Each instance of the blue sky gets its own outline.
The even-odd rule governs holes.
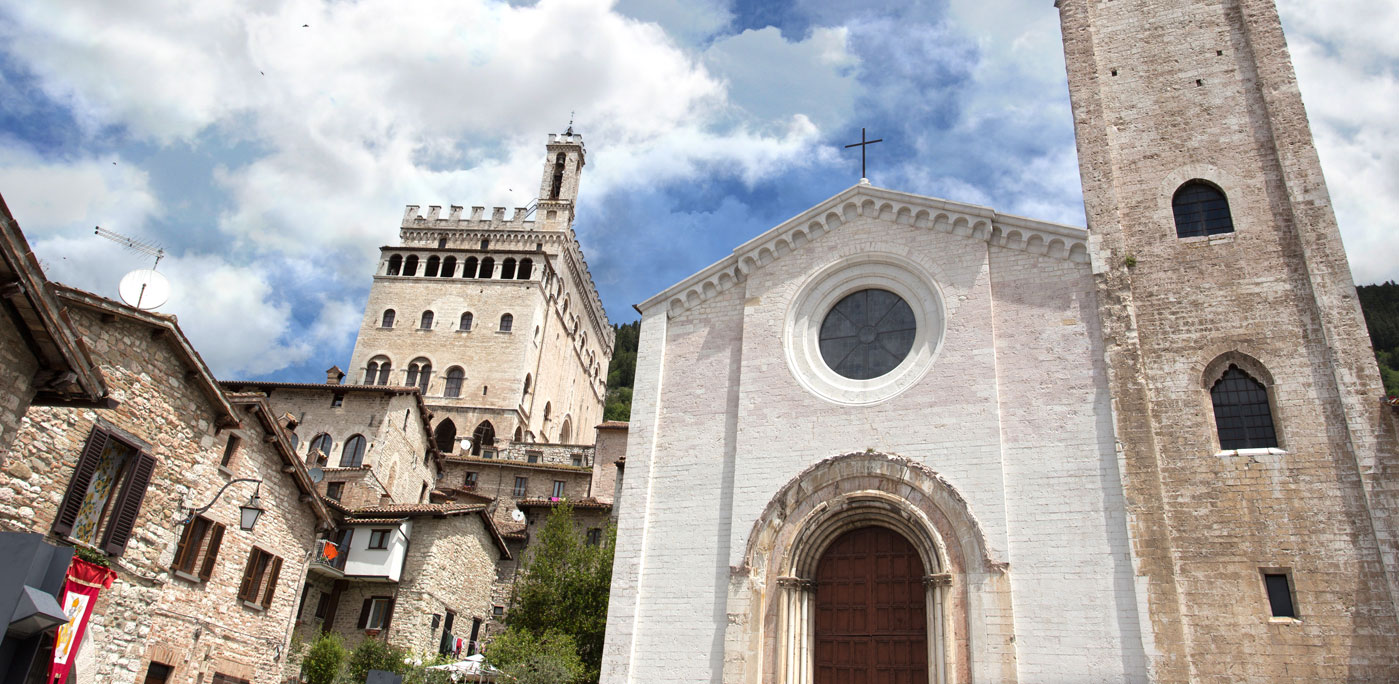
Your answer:
[[[53,279],[114,297],[119,276],[147,261],[91,235],[94,224],[157,242],[171,254],[161,265],[176,290],[167,306],[219,376],[316,381],[326,366],[347,363],[380,244],[394,243],[404,204],[524,206],[538,187],[545,136],[563,129],[572,113],[589,146],[576,227],[610,318],[633,321],[636,303],[727,254],[733,247],[859,180],[859,155],[842,145],[858,140],[862,126],[886,141],[869,149],[869,176],[876,185],[995,207],[999,211],[1082,225],[1083,213],[1056,12],[1049,0],[791,1],[661,0],[418,1],[202,0],[198,3],[0,1],[0,189]],[[1399,276],[1399,42],[1399,8],[1369,0],[1281,1],[1279,5],[1356,279],[1363,284]]]

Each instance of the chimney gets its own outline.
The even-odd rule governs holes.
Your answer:
[[[339,385],[345,376],[345,373],[336,364],[326,371],[326,384]]]

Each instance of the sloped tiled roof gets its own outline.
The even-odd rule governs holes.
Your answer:
[[[611,510],[612,504],[608,502],[603,502],[591,497],[583,499],[576,500],[545,498],[529,498],[518,500],[516,504],[520,509],[535,507],[552,508],[562,505],[569,505],[576,510]]]

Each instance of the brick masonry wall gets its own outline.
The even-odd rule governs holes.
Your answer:
[[[1380,383],[1275,8],[1268,0],[1107,3],[1065,0],[1059,5],[1111,383],[1137,570],[1148,590],[1150,625],[1158,651],[1152,671],[1158,681],[1375,681],[1399,678],[1399,627],[1395,615],[1395,440],[1392,422],[1382,415]],[[1259,453],[1219,452],[1205,369],[1226,353],[1250,357],[1266,377],[1281,449]],[[1227,196],[1236,232],[1209,238],[1176,238],[1170,204],[1176,188],[1195,177],[1217,184]],[[1263,567],[1291,570],[1300,620],[1272,620],[1260,577]]]
[[[229,432],[214,430],[215,414],[208,399],[167,341],[152,335],[152,327],[123,320],[105,321],[87,310],[75,310],[72,319],[97,360],[119,408],[112,410],[32,408],[23,421],[9,469],[0,476],[0,519],[7,529],[48,533],[80,452],[93,426],[101,419],[141,440],[158,461],[128,548],[115,562],[119,579],[100,599],[78,660],[79,682],[140,682],[152,657],[177,659],[174,683],[208,681],[217,670],[265,684],[281,680],[286,659],[269,657],[282,649],[300,588],[316,520],[253,417],[239,410],[244,427],[232,432],[243,437],[243,446],[225,470],[218,466]],[[235,485],[206,516],[227,526],[216,569],[207,584],[173,578],[169,570],[181,528],[176,523],[185,507],[207,504],[224,484],[236,476],[262,479],[260,494],[266,510],[252,534],[238,529],[238,508],[252,492],[250,484]],[[267,610],[247,608],[235,596],[253,543],[284,559],[273,603]]]
[[[16,327],[6,318],[0,328],[0,466],[7,464],[7,454],[14,440],[22,418],[34,396],[33,377],[38,368],[38,362],[25,344]]]

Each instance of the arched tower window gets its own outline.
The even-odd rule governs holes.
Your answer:
[[[1232,363],[1210,390],[1220,447],[1225,450],[1278,447],[1267,390],[1263,385]]]
[[[1174,194],[1172,204],[1177,236],[1181,238],[1221,234],[1234,232],[1231,214],[1226,196],[1216,185],[1197,179],[1186,182]]]
[[[461,314],[459,325],[459,330],[464,331],[470,331],[473,320],[473,316],[471,312],[465,312]]]
[[[520,280],[529,280],[532,274],[532,259],[528,258],[525,258],[520,261],[516,274],[516,278]]]
[[[444,392],[444,397],[459,397],[464,379],[464,371],[459,367],[454,366],[447,371]]]
[[[367,364],[363,384],[368,385],[386,385],[391,368],[391,361],[386,357],[381,355],[372,358]]]
[[[399,275],[402,267],[403,259],[401,255],[396,254],[389,257],[386,271],[386,275]]]
[[[531,390],[531,386],[532,378],[530,374],[527,374],[524,380],[523,389],[523,395],[527,396]]]
[[[493,277],[495,263],[493,257],[486,257],[481,260],[478,273],[478,277],[484,279],[489,279]]]
[[[480,456],[482,447],[493,447],[495,443],[495,430],[492,424],[488,421],[484,421],[476,427],[473,433],[472,444],[472,456]]]
[[[364,377],[362,383],[364,385],[372,385],[377,378],[378,368],[379,364],[375,361],[371,360],[367,364]]]
[[[432,328],[433,324],[434,315],[432,311],[429,310],[422,313],[420,321],[420,329],[428,330]]]
[[[501,269],[500,278],[503,279],[515,279],[516,261],[514,258],[507,258],[503,260]]]
[[[405,385],[418,387],[423,394],[426,394],[430,380],[431,372],[431,363],[426,359],[421,357],[411,362],[408,367]]]
[[[565,153],[561,152],[556,155],[554,167],[552,183],[550,193],[550,199],[559,199],[565,169],[566,157]]]
[[[522,442],[523,436],[523,432],[521,427],[517,426],[517,427],[514,433],[513,441],[517,443]]]
[[[456,258],[453,256],[447,256],[442,262],[440,276],[445,278],[449,278],[454,276],[456,269]]]
[[[547,422],[550,418],[552,409],[551,402],[546,401],[543,414],[543,420]]]
[[[328,455],[333,446],[333,441],[330,435],[326,433],[319,433],[311,442],[308,448],[307,457],[307,462],[312,465],[324,464],[328,460]]]
[[[381,327],[388,328],[394,327],[396,312],[394,309],[386,309],[383,313],[381,321]]]
[[[418,259],[416,255],[410,255],[404,260],[403,276],[413,276],[417,275]]]
[[[475,257],[469,257],[464,260],[462,275],[463,278],[474,278],[477,276],[478,264],[478,259]]]
[[[339,467],[361,467],[365,451],[366,441],[363,436],[357,434],[346,440],[342,450],[342,454],[340,460]]]
[[[424,271],[424,277],[436,277],[438,274],[440,262],[439,257],[434,255],[427,259]]]
[[[571,444],[573,439],[571,417],[566,415],[563,420],[560,429],[558,442],[562,444]]]
[[[501,315],[499,330],[502,332],[509,332],[512,330],[513,322],[513,316],[508,313]]]
[[[434,439],[437,449],[444,454],[450,453],[454,450],[456,441],[457,429],[454,423],[449,417],[440,421],[434,431]]]

